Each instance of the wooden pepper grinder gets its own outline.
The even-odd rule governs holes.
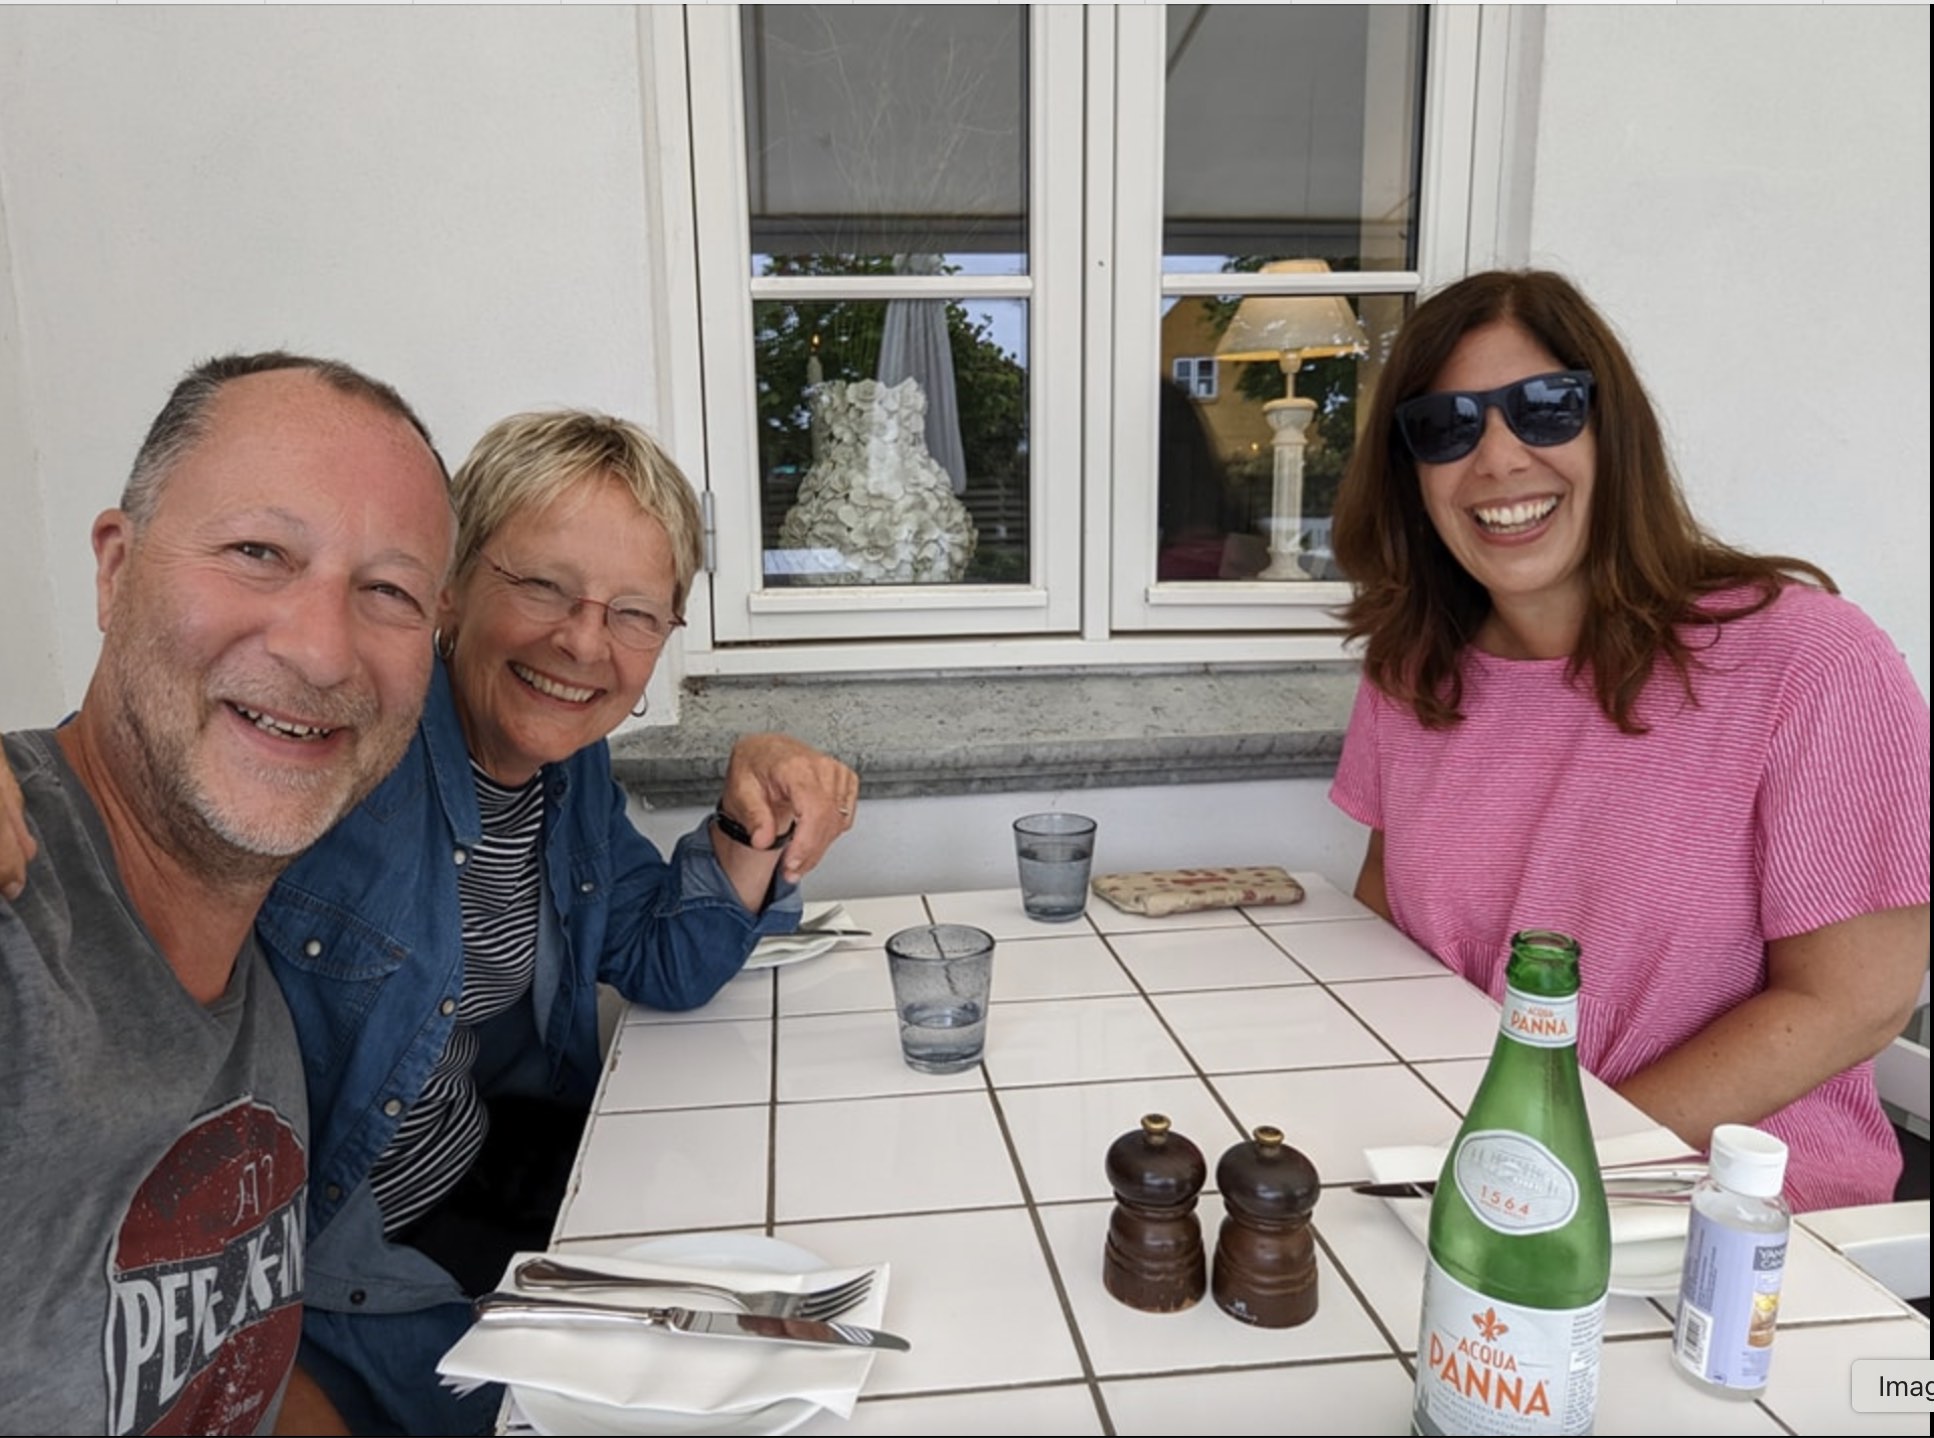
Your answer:
[[[1206,1160],[1193,1142],[1171,1130],[1169,1118],[1158,1113],[1143,1116],[1140,1128],[1123,1134],[1108,1148],[1105,1173],[1118,1200],[1110,1219],[1104,1254],[1104,1287],[1118,1300],[1138,1310],[1161,1313],[1180,1311],[1198,1302],[1208,1286],[1206,1257],[1196,1202],[1207,1175]]]
[[[1264,1125],[1253,1130],[1253,1141],[1239,1142],[1223,1153],[1215,1174],[1225,1210],[1215,1253],[1212,1293],[1219,1306],[1242,1322],[1268,1328],[1297,1326],[1315,1315],[1318,1299],[1315,1245],[1308,1223],[1320,1189],[1317,1171],[1304,1154],[1284,1144],[1281,1130]]]

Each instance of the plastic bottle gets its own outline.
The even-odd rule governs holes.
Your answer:
[[[1611,1248],[1608,1209],[1578,1073],[1576,1046],[1580,954],[1575,941],[1558,932],[1529,930],[1513,935],[1500,1032],[1485,1074],[1446,1160],[1432,1203],[1412,1427],[1414,1433],[1586,1434],[1592,1430]]]
[[[1726,1397],[1751,1401],[1766,1389],[1790,1224],[1790,1211],[1780,1194],[1789,1150],[1780,1139],[1746,1125],[1720,1125],[1712,1131],[1709,1171],[1694,1190],[1672,1351],[1677,1369],[1696,1385]]]

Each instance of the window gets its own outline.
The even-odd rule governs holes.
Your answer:
[[[1217,362],[1213,357],[1197,356],[1174,359],[1172,370],[1173,382],[1189,397],[1196,400],[1214,400],[1217,396]]]
[[[672,377],[676,410],[703,423],[702,464],[716,525],[715,567],[687,646],[688,667],[709,673],[1336,656],[1332,609],[1346,591],[1328,556],[1328,513],[1379,358],[1419,289],[1468,265],[1477,150],[1496,115],[1478,105],[1482,22],[1469,6],[693,6],[652,17],[660,130],[689,135],[689,172],[662,158],[667,211],[689,200],[692,273],[702,385]]]

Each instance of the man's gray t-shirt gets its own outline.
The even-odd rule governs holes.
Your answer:
[[[205,1007],[184,989],[138,918],[118,877],[105,825],[49,730],[3,736],[39,849],[20,900],[0,903],[0,1381],[0,1432],[269,1432],[299,1343],[307,1130],[303,1072],[286,1006],[252,937],[239,955],[227,992]]]

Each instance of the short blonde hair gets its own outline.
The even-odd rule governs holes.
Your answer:
[[[458,519],[455,578],[460,582],[475,566],[485,543],[513,516],[528,509],[547,507],[580,487],[610,479],[628,488],[643,512],[661,522],[671,540],[675,571],[674,609],[682,616],[691,584],[703,561],[703,523],[692,486],[675,462],[643,428],[621,419],[581,409],[521,413],[496,422],[480,439],[451,480]]]

